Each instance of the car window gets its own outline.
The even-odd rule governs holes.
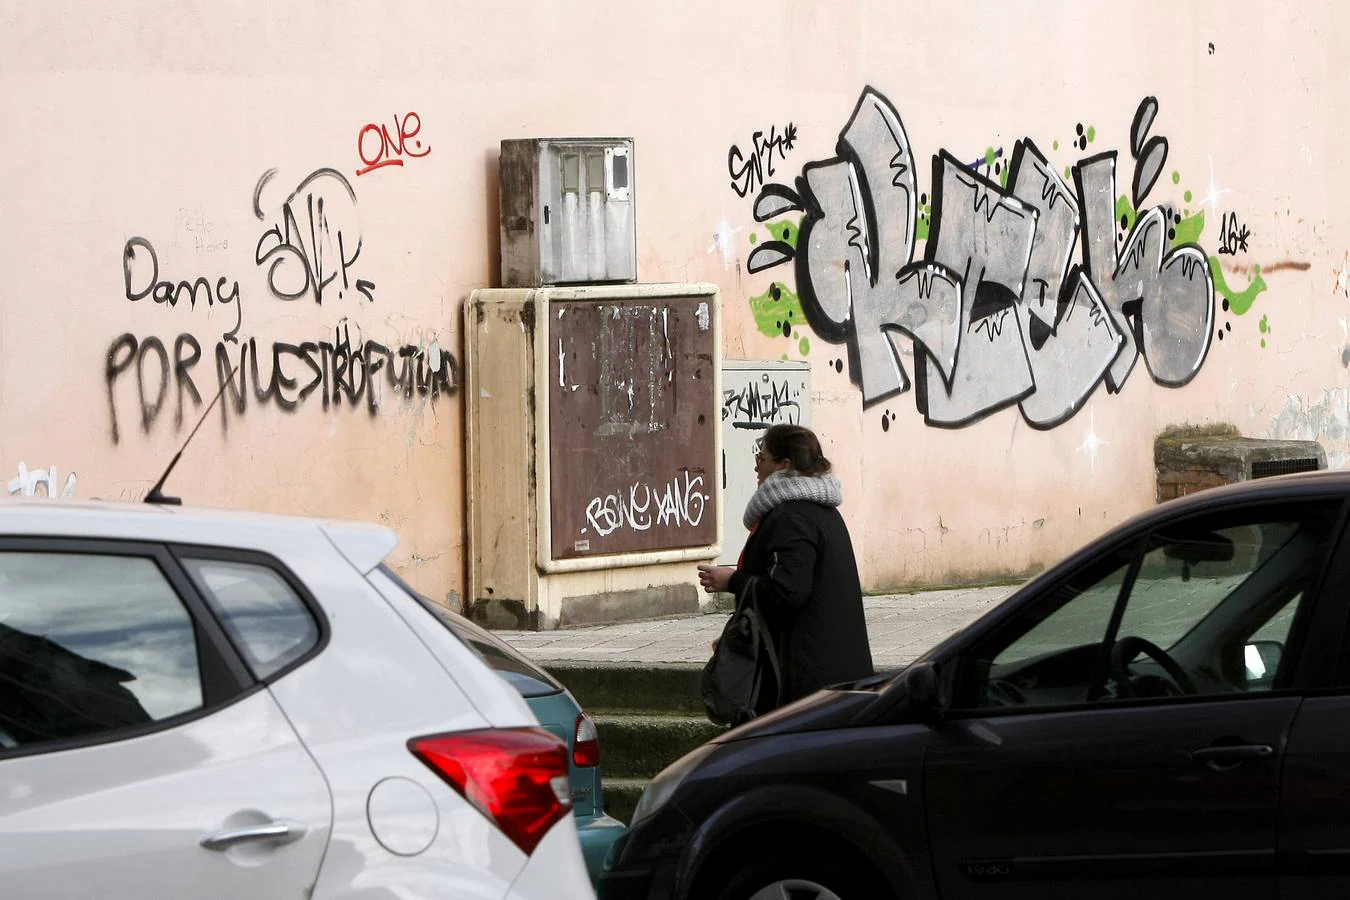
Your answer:
[[[413,589],[390,569],[382,567],[386,575],[412,597],[444,627],[477,653],[496,673],[510,684],[526,699],[558,693],[563,690],[563,686],[507,643],[471,621],[432,601]]]
[[[1050,592],[1023,607],[989,638],[967,651],[955,706],[960,708],[1039,707],[1191,695],[1217,695],[1266,691],[1281,687],[1294,664],[1293,628],[1311,586],[1324,567],[1340,508],[1336,502],[1256,507],[1197,517],[1168,525],[1094,562]]]
[[[528,698],[557,693],[563,689],[561,684],[533,664],[508,644],[470,621],[447,610],[437,608],[425,599],[423,603],[464,642],[477,651],[494,671],[514,687],[523,697]]]
[[[318,643],[321,633],[317,622],[304,602],[275,570],[265,565],[235,561],[186,557],[181,561],[221,622],[225,631],[256,677],[262,679],[269,678],[306,653]]]
[[[0,551],[0,749],[85,737],[162,720],[200,708],[203,698],[194,624],[186,608],[155,561],[146,557],[68,553]]]
[[[1100,641],[1105,632],[1105,627],[1118,600],[1129,566],[1129,558],[1116,558],[1106,569],[1105,574],[1088,578],[1083,585],[1067,584],[1057,592],[1057,602],[1045,604],[1037,611],[1040,615],[1029,616],[1026,630],[998,652],[993,661],[995,666],[1002,667]]]

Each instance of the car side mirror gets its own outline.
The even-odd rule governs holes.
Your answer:
[[[915,720],[930,724],[936,723],[941,718],[941,708],[940,687],[936,668],[932,662],[922,662],[911,666],[904,672],[903,677],[907,708],[910,714]]]
[[[935,666],[931,661],[912,664],[896,676],[883,688],[875,701],[860,712],[850,723],[850,727],[861,727],[883,722],[891,724],[902,722],[914,722],[931,725],[936,724],[940,719],[942,710],[938,674]]]
[[[1244,645],[1244,663],[1248,684],[1257,683],[1267,683],[1273,680],[1282,658],[1283,644],[1272,640],[1259,640]]]

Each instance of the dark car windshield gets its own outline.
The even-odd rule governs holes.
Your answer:
[[[547,673],[540,669],[507,643],[476,624],[421,595],[414,590],[387,566],[380,566],[384,574],[397,584],[462,642],[477,652],[488,665],[527,699],[557,693],[563,690],[563,686]]]

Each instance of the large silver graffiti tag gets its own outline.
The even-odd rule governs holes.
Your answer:
[[[1030,425],[1048,429],[1072,416],[1103,380],[1113,392],[1121,389],[1141,352],[1151,377],[1162,386],[1184,386],[1199,371],[1213,338],[1213,284],[1204,250],[1190,244],[1169,249],[1166,221],[1161,209],[1142,213],[1121,250],[1115,240],[1115,153],[1082,160],[1074,168],[1074,192],[1028,138],[1015,144],[1006,190],[944,152],[933,157],[933,219],[923,260],[913,260],[918,210],[913,156],[900,118],[887,99],[868,87],[840,135],[836,157],[806,165],[798,182],[801,207],[786,202],[792,193],[779,184],[766,186],[755,206],[758,219],[797,207],[806,210],[796,251],[798,286],[809,321],[822,338],[852,342],[864,406],[909,389],[900,334],[914,338],[917,404],[930,424],[956,428],[1015,402]],[[790,247],[764,246],[762,259],[788,255]],[[1073,263],[1080,229],[1084,235],[1083,265]]]

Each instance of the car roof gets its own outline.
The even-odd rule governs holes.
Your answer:
[[[321,533],[359,570],[366,573],[380,563],[399,542],[393,530],[372,523],[273,514],[242,510],[106,501],[66,501],[37,498],[0,498],[0,536],[28,537],[33,536],[154,541],[213,546],[276,552],[289,535],[293,538]]]

